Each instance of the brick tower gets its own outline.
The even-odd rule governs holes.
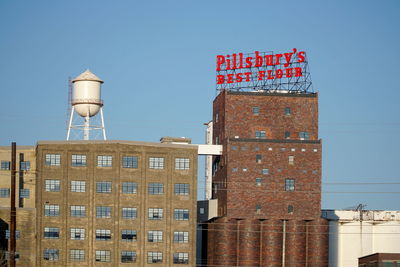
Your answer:
[[[318,137],[318,94],[310,92],[268,91],[236,91],[222,90],[213,102],[213,143],[223,145],[223,155],[213,158],[213,170],[212,199],[218,199],[218,216],[208,223],[208,266],[327,266],[328,258],[328,222],[320,218],[321,208],[321,141]]]

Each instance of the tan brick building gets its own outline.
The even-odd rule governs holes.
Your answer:
[[[16,246],[17,256],[17,262],[18,266],[34,266],[36,257],[35,256],[36,215],[35,202],[36,160],[35,147],[31,146],[17,146],[16,165],[17,174],[16,177],[16,206],[17,222],[16,226],[17,234]],[[4,261],[7,257],[7,251],[9,247],[10,211],[11,177],[11,146],[0,146],[0,161],[1,165],[0,170],[0,263]]]
[[[223,145],[223,155],[215,157],[213,162],[212,199],[218,199],[218,217],[212,219],[208,225],[208,266],[226,265],[231,266],[327,266],[328,260],[328,222],[320,218],[321,210],[321,141],[318,137],[318,97],[317,93],[249,92],[222,91],[215,99],[213,105],[213,143]]]
[[[161,143],[154,143],[123,141],[39,141],[36,147],[17,147],[17,153],[24,153],[25,163],[20,165],[30,167],[17,177],[17,185],[19,176],[23,177],[22,183],[24,198],[19,203],[24,206],[17,209],[17,227],[19,239],[17,240],[18,266],[195,266],[197,178],[197,167],[198,145],[189,145],[190,139],[163,138]],[[8,228],[10,213],[10,170],[10,147],[0,147],[0,157],[2,164],[0,189],[0,231],[3,255],[8,248],[8,243],[5,235]]]
[[[39,142],[37,146],[37,190],[36,195],[38,240],[36,249],[38,266],[123,266],[127,265],[140,266],[195,266],[195,234],[196,220],[197,146],[178,144],[167,144],[121,141],[61,141],[59,142]]]

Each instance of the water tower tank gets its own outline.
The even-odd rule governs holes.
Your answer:
[[[72,81],[73,85],[72,96],[72,104],[75,110],[80,116],[85,117],[91,117],[96,115],[99,111],[103,104],[101,97],[101,85],[104,81],[95,75],[88,69],[84,72],[78,76]]]

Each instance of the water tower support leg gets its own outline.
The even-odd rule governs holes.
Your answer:
[[[89,115],[87,115],[84,120],[84,140],[89,140],[89,131],[90,119]]]
[[[100,112],[101,118],[102,128],[103,136],[104,140],[107,140],[106,135],[104,121],[103,112],[102,108],[100,108]]]
[[[72,126],[72,122],[74,110],[74,106],[72,106],[70,117],[69,122],[67,133],[67,141],[69,140],[70,136],[70,131]]]

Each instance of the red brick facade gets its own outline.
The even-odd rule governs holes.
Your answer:
[[[223,91],[215,98],[213,106],[213,119],[214,123],[213,138],[215,144],[222,144],[224,148],[223,156],[214,158],[213,197],[218,199],[218,213],[220,217],[209,224],[208,249],[208,265],[245,266],[327,266],[328,257],[327,253],[328,249],[327,222],[320,218],[321,188],[321,142],[318,138],[318,95],[313,93],[280,93],[234,92]]]

